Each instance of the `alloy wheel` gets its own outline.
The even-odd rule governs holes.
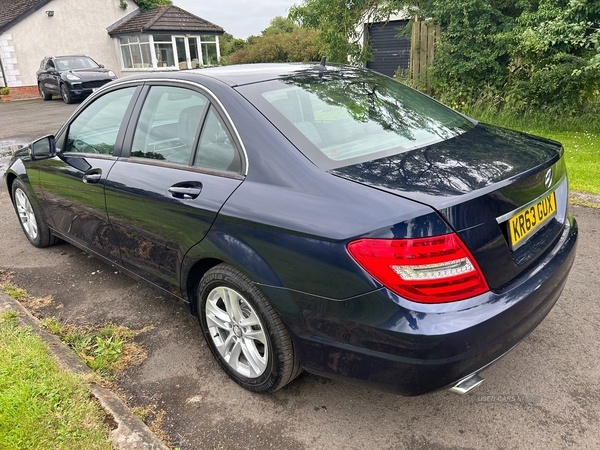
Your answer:
[[[248,378],[257,378],[265,372],[269,359],[269,347],[264,325],[255,311],[247,300],[235,290],[224,286],[220,286],[213,289],[209,294],[206,301],[205,315],[211,338],[217,350],[227,364],[237,373]]]
[[[36,240],[38,235],[38,226],[34,210],[28,198],[21,188],[15,190],[15,199],[18,215],[24,230],[31,240]]]

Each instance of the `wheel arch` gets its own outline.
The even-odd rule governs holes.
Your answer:
[[[14,203],[12,188],[14,181],[17,177],[16,173],[11,172],[7,172],[6,175],[6,179],[5,181],[9,196],[12,202]]]
[[[243,273],[256,285],[264,284],[274,286],[282,286],[281,280],[263,257],[246,242],[230,234],[211,230],[203,240],[190,249],[184,258],[182,265],[182,280],[181,284],[183,292],[189,302],[192,314],[197,314],[196,297],[197,286],[206,272],[218,264],[226,263]],[[257,286],[260,291],[260,286]]]
[[[222,260],[215,258],[204,258],[193,263],[185,275],[183,284],[185,293],[189,302],[190,312],[194,315],[198,315],[196,296],[198,286],[205,273],[212,268],[223,262]]]
[[[14,199],[12,190],[15,179],[19,179],[23,184],[28,193],[39,208],[41,207],[40,202],[31,183],[24,164],[20,159],[16,159],[5,173],[5,182],[11,202],[14,204]]]

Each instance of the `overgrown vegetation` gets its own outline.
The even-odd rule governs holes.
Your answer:
[[[547,116],[565,117],[585,115],[588,119],[600,115],[600,0],[457,0],[450,2],[438,0],[355,0],[351,2],[341,2],[337,0],[304,0],[302,4],[291,9],[290,18],[302,25],[321,30],[319,38],[329,57],[341,61],[347,53],[353,63],[361,64],[369,58],[368,49],[361,49],[362,35],[360,24],[364,21],[380,20],[405,8],[410,16],[428,18],[442,25],[442,35],[436,46],[435,60],[427,71],[436,97],[454,107],[468,107],[477,103],[518,114],[540,111]]]
[[[45,343],[28,328],[19,326],[17,313],[10,312],[0,315],[0,447],[8,449],[111,449],[109,429],[104,423],[105,414],[92,399],[85,383],[81,378],[59,369],[51,357]]]
[[[57,319],[53,317],[42,320],[40,325],[51,333],[56,335],[67,345],[93,370],[99,375],[110,381],[115,373],[131,365],[138,365],[146,359],[147,355],[146,351],[132,340],[133,338],[143,332],[150,330],[151,326],[146,327],[141,330],[132,330],[126,327],[109,324],[101,326],[80,326],[62,323]],[[10,274],[0,270],[0,287],[5,293],[21,303],[31,310],[35,311],[50,304],[53,300],[52,296],[41,298],[35,298],[29,295],[27,291],[12,284]]]
[[[316,61],[320,59],[320,46],[318,42],[318,31],[313,29],[301,28],[290,20],[283,17],[277,16],[271,20],[270,26],[261,32],[261,36],[250,36],[246,41],[225,36],[224,43],[221,48],[221,53],[225,58],[228,64],[271,62],[301,62]]]
[[[140,333],[147,330],[135,331],[125,327],[109,324],[99,327],[86,327],[63,324],[55,318],[50,318],[42,321],[41,326],[57,336],[67,345],[93,370],[100,375],[110,380],[115,373],[130,365],[136,365],[142,362],[147,356],[145,351],[139,346],[133,342],[133,338]]]
[[[172,0],[131,0],[140,8],[141,12],[144,12],[162,5],[172,4]],[[119,0],[119,4],[122,9],[127,9],[127,3],[123,0]]]

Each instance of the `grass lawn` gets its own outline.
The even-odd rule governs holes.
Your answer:
[[[84,380],[59,368],[51,356],[45,343],[28,328],[19,325],[17,314],[9,312],[0,315],[0,449],[112,449],[108,426],[104,424],[105,415],[100,406],[90,399],[90,394]]]
[[[561,131],[557,132],[532,130],[532,133],[558,141],[562,143],[565,149],[565,157],[569,178],[570,189],[598,194],[600,194],[600,132],[571,132]]]

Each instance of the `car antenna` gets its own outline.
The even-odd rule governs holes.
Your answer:
[[[326,65],[326,56],[323,56],[319,64],[314,66],[313,68],[318,71],[322,72],[327,70]]]

